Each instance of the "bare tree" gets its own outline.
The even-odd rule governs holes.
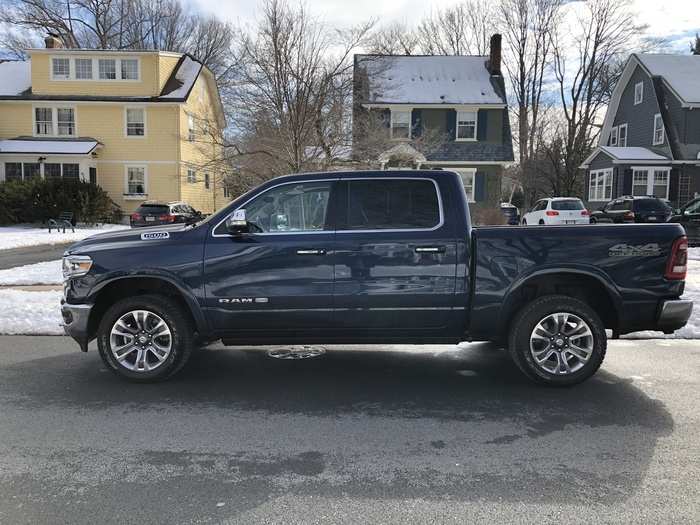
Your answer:
[[[392,23],[377,29],[368,37],[367,48],[368,53],[372,54],[393,55],[413,55],[420,51],[419,46],[418,36],[415,30],[402,23]]]
[[[600,129],[596,122],[603,114],[617,76],[616,64],[625,56],[644,28],[636,23],[628,1],[612,0],[590,0],[583,4],[572,25],[562,25],[553,40],[554,72],[557,84],[562,118],[554,134],[555,139],[547,149],[547,154],[557,180],[556,187],[560,195],[571,195],[580,192],[580,176],[579,167],[589,153],[598,137]]]
[[[442,9],[435,12],[421,21],[417,30],[417,35],[421,51],[426,54],[455,55],[488,55],[489,38],[494,31],[494,22],[497,13],[493,6],[493,2],[486,0],[466,0],[455,6]]]

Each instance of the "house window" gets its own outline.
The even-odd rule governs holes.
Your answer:
[[[116,63],[115,59],[99,59],[98,61],[99,79],[104,80],[116,80]]]
[[[23,176],[25,180],[36,178],[40,177],[40,163],[23,163]]]
[[[476,140],[476,133],[477,113],[474,111],[457,111],[457,121],[456,140]]]
[[[664,128],[662,119],[661,114],[656,114],[654,117],[654,126],[653,141],[653,145],[660,145],[664,143]]]
[[[610,146],[617,146],[618,144],[618,128],[614,126],[611,130],[610,141]]]
[[[124,80],[138,80],[138,61],[135,59],[121,59],[121,78]]]
[[[22,164],[15,162],[9,162],[5,164],[5,181],[18,181],[22,179]]]
[[[61,178],[61,164],[55,163],[44,163],[44,178]]]
[[[76,79],[86,80],[90,80],[93,78],[92,63],[92,59],[76,58],[75,61],[75,73]]]
[[[395,111],[391,110],[391,139],[410,139],[411,134],[410,131],[411,113],[410,111],[400,110]]]
[[[210,177],[208,173],[205,173],[204,176],[204,183],[205,189],[210,189]]]
[[[53,79],[70,79],[70,58],[52,58],[52,75]]]
[[[126,135],[133,137],[141,137],[145,135],[145,108],[126,108]]]
[[[187,169],[187,182],[191,184],[196,183],[196,174],[195,170],[191,169]]]
[[[53,135],[53,112],[52,108],[38,107],[35,110],[35,133],[38,135]]]
[[[79,179],[79,164],[73,163],[69,164],[62,164],[62,175],[64,179],[68,178],[69,179]]]
[[[602,170],[590,171],[589,190],[589,201],[609,201],[612,197],[612,169],[606,169]]]
[[[223,189],[223,194],[224,198],[230,198],[230,191],[229,189],[225,184],[222,189]]]
[[[618,128],[618,145],[621,147],[626,147],[627,145],[627,124],[621,124]]]
[[[467,202],[475,202],[474,193],[474,181],[475,177],[476,169],[463,169],[461,170],[455,170],[461,177],[467,198]]]
[[[141,195],[146,194],[146,178],[145,167],[141,166],[127,166],[127,185],[126,189],[128,195]]]
[[[57,135],[70,136],[75,135],[75,124],[74,109],[70,108],[57,108]]]
[[[632,192],[634,196],[653,196],[664,199],[668,198],[669,182],[670,168],[639,167],[641,168],[633,168],[633,181]]]
[[[188,141],[193,142],[195,139],[195,133],[194,116],[192,115],[188,115]]]
[[[643,82],[640,82],[635,84],[634,93],[634,105],[640,104],[643,100],[643,89],[644,85]]]

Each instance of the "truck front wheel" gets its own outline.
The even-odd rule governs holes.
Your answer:
[[[153,382],[166,379],[180,370],[188,360],[195,344],[191,323],[178,304],[167,296],[153,295],[143,295],[124,299],[116,303],[107,310],[100,323],[97,336],[99,353],[107,367],[121,377],[137,382]]]
[[[517,366],[531,379],[540,383],[552,386],[569,386],[580,383],[593,375],[601,365],[606,352],[607,341],[604,326],[598,315],[583,301],[566,296],[556,295],[548,295],[536,299],[524,307],[517,315],[512,323],[509,338],[509,351]]]

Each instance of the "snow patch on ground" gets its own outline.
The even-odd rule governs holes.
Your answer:
[[[94,227],[82,226],[77,226],[74,233],[67,228],[66,233],[58,232],[54,229],[50,234],[47,227],[42,227],[34,225],[21,225],[0,227],[0,250],[39,245],[54,244],[59,244],[69,242],[75,242],[99,233],[129,228],[125,225],[111,224],[105,224],[103,225]]]
[[[16,335],[21,334],[44,335],[58,335],[63,334],[62,319],[60,312],[60,301],[62,297],[62,291],[43,291],[39,292],[14,290],[8,289],[4,290],[0,289],[0,334]]]
[[[62,273],[61,260],[55,260],[6,269],[0,271],[0,285],[41,285],[62,284]]]

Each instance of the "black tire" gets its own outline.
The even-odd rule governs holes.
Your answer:
[[[526,219],[523,219],[522,221],[522,225],[526,226],[527,224],[527,223]]]
[[[541,225],[545,225],[545,224],[544,220],[540,219],[538,224]]]
[[[590,224],[595,224],[597,223],[597,219],[595,217],[591,217],[590,220]]]
[[[98,328],[97,339],[100,356],[107,367],[116,374],[133,382],[146,383],[157,382],[167,379],[180,371],[187,362],[195,347],[194,328],[190,320],[178,303],[168,297],[159,295],[142,295],[121,300],[110,307],[104,315]],[[162,363],[152,370],[148,371],[138,371],[130,370],[121,364],[113,354],[110,344],[110,334],[113,326],[123,315],[134,310],[144,310],[152,312],[161,318],[166,324],[170,332],[172,340],[170,354]]]
[[[607,341],[604,324],[594,310],[581,300],[562,295],[548,295],[536,299],[525,306],[516,316],[511,324],[509,338],[509,352],[515,363],[527,377],[538,383],[556,387],[570,386],[581,383],[596,373],[602,363],[606,353]],[[536,363],[530,349],[530,336],[539,322],[549,315],[558,312],[571,313],[581,318],[589,327],[592,334],[592,352],[587,362],[577,371],[564,375],[557,375],[544,369]]]

